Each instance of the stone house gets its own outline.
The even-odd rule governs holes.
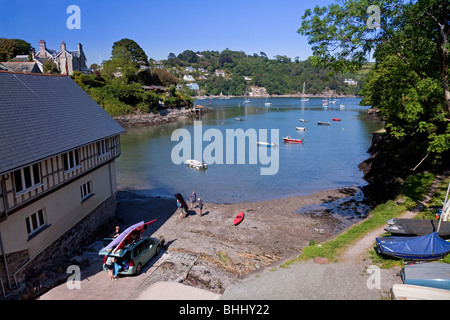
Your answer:
[[[55,62],[59,69],[61,74],[67,75],[71,75],[75,71],[79,71],[85,73],[89,72],[86,63],[87,60],[83,50],[82,44],[78,42],[78,46],[77,50],[67,50],[66,45],[64,41],[61,43],[59,51],[53,50],[46,47],[46,42],[43,40],[39,40],[39,51],[34,54],[33,58],[39,61],[43,64],[45,60],[51,59]]]
[[[69,77],[0,71],[0,85],[2,92],[0,103],[0,187],[0,291],[7,292],[26,283],[28,274],[38,274],[81,245],[94,239],[102,228],[112,228],[108,223],[114,218],[116,209],[116,182],[115,159],[121,154],[120,135],[125,130],[113,119]]]

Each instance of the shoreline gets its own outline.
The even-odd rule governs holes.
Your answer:
[[[348,227],[342,225],[342,221],[326,211],[319,213],[297,213],[298,209],[307,206],[332,202],[349,196],[349,189],[342,188],[321,191],[305,196],[295,196],[281,199],[233,204],[204,204],[203,215],[199,217],[199,209],[195,207],[188,211],[184,219],[180,219],[175,199],[142,196],[130,191],[117,191],[118,217],[122,229],[137,221],[158,219],[146,232],[153,237],[161,239],[164,248],[170,252],[179,252],[197,256],[199,260],[180,283],[202,288],[217,293],[223,293],[226,288],[239,278],[261,270],[265,267],[279,264],[301,253],[301,249],[313,242],[319,243],[329,240]],[[238,226],[234,226],[233,219],[240,212],[244,212],[244,219]],[[162,267],[171,269],[163,263]],[[181,276],[174,271],[174,276]]]

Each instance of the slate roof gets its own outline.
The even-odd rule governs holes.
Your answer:
[[[68,151],[75,148],[109,137],[117,135],[126,131],[112,118],[86,93],[69,77],[5,72],[0,72],[0,174],[12,171],[24,166]]]

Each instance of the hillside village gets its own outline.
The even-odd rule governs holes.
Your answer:
[[[363,82],[371,67],[370,64],[357,74],[345,74],[330,76],[328,71],[314,67],[310,60],[301,61],[297,58],[293,61],[285,56],[277,56],[271,59],[264,53],[249,55],[240,51],[225,50],[221,52],[215,51],[194,52],[188,49],[177,55],[171,53],[166,60],[155,60],[149,57],[136,42],[130,39],[122,39],[114,43],[111,58],[99,64],[93,63],[88,67],[85,50],[80,42],[75,50],[68,49],[72,44],[68,45],[62,40],[59,50],[51,49],[53,44],[47,46],[46,40],[39,40],[37,51],[28,43],[23,40],[2,38],[0,42],[0,70],[33,73],[60,74],[69,76],[112,116],[130,114],[154,112],[162,108],[173,107],[192,108],[195,98],[228,98],[234,96],[263,97],[274,96],[294,96],[321,97],[356,96],[361,91]]]

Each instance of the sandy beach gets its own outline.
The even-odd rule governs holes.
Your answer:
[[[236,204],[204,204],[203,215],[199,216],[199,209],[195,207],[188,211],[185,218],[180,219],[175,199],[145,197],[130,191],[119,191],[117,195],[118,207],[118,218],[123,228],[142,220],[148,221],[158,219],[144,234],[160,238],[166,250],[189,253],[199,256],[198,260],[184,279],[183,283],[221,293],[236,279],[249,274],[263,267],[279,265],[287,259],[297,256],[311,241],[322,242],[334,237],[338,226],[342,224],[340,220],[326,213],[299,214],[295,212],[301,207],[328,202],[349,196],[350,189],[325,190],[306,196],[299,196],[267,201]],[[237,227],[232,223],[235,217],[241,210],[245,215],[244,220]],[[187,202],[190,195],[183,195]]]

